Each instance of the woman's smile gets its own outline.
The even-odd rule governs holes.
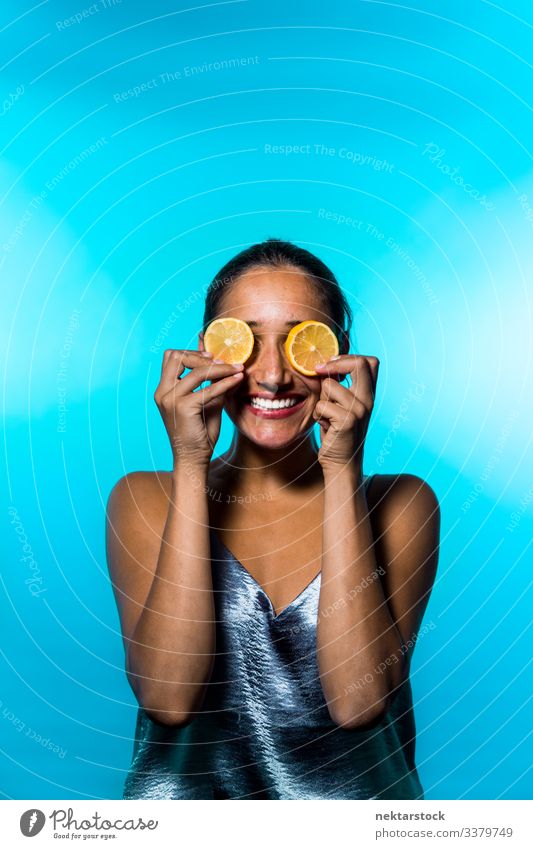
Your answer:
[[[252,414],[261,418],[272,419],[286,418],[293,415],[303,407],[307,396],[295,392],[291,392],[276,394],[260,392],[242,396],[240,401]]]

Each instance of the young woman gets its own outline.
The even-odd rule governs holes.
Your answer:
[[[292,244],[271,238],[240,253],[221,270],[209,287],[198,350],[166,350],[155,396],[173,451],[172,471],[128,474],[113,488],[108,507],[108,561],[123,631],[127,677],[139,703],[132,761],[122,798],[183,799],[424,799],[415,763],[415,728],[409,672],[412,650],[436,574],[440,523],[438,502],[429,484],[412,474],[363,475],[364,442],[373,406],[379,362],[375,357],[349,354],[350,309],[333,274],[316,256]],[[338,335],[341,354],[309,378],[291,367],[283,347],[289,328],[308,318],[324,322]],[[203,331],[216,316],[245,319],[255,333],[252,357],[236,367],[214,360],[203,348]],[[236,428],[229,451],[212,460],[224,408]],[[269,399],[292,399],[282,411],[269,409]],[[313,433],[316,422],[321,423],[320,446]]]

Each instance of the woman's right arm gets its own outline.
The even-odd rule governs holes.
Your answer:
[[[215,647],[215,616],[212,588],[207,487],[209,461],[217,435],[217,409],[222,406],[224,392],[238,382],[234,367],[209,363],[195,351],[192,365],[181,359],[193,371],[181,380],[176,380],[183,370],[175,357],[165,363],[156,398],[170,438],[174,456],[170,493],[156,473],[136,473],[122,478],[110,494],[107,516],[107,548],[108,564],[119,611],[126,655],[126,674],[139,703],[154,721],[167,725],[187,724],[200,709],[212,670]],[[191,390],[207,378],[220,378],[198,393]],[[207,433],[201,438],[202,424]]]

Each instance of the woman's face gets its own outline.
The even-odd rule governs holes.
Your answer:
[[[322,310],[315,288],[303,272],[295,268],[254,267],[239,277],[224,296],[218,317],[230,316],[242,319],[250,325],[255,337],[254,351],[244,366],[244,377],[236,389],[226,392],[224,408],[239,431],[256,444],[271,448],[276,448],[288,445],[311,429],[315,423],[312,414],[321,392],[321,378],[302,375],[291,367],[284,350],[284,343],[291,326],[310,318],[327,323],[334,329],[332,321]],[[270,407],[269,400],[288,400],[275,410]],[[199,349],[203,350],[203,338],[201,333]]]

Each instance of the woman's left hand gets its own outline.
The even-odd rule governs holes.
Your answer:
[[[360,355],[342,355],[337,359],[326,362],[317,367],[317,373],[323,378],[320,398],[315,407],[313,415],[321,427],[321,446],[317,456],[323,468],[344,466],[352,464],[361,471],[365,439],[374,402],[379,365],[379,360],[375,357],[367,357]],[[349,374],[351,378],[351,386],[343,387],[335,378],[327,375],[342,375]]]

